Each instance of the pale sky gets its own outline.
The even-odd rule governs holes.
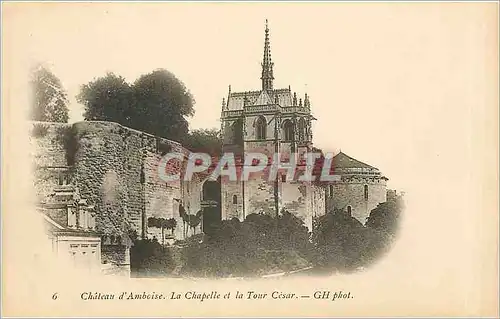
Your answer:
[[[186,84],[196,100],[195,116],[189,120],[191,128],[219,127],[221,101],[227,94],[229,83],[233,91],[256,90],[260,88],[260,64],[263,52],[265,18],[269,20],[271,46],[276,88],[291,86],[301,97],[306,91],[310,96],[313,113],[317,119],[313,129],[314,144],[326,151],[341,150],[351,156],[377,167],[390,179],[389,187],[407,188],[409,180],[418,171],[430,178],[435,177],[434,170],[457,159],[458,154],[467,155],[467,142],[472,134],[468,119],[476,104],[481,102],[476,99],[487,70],[484,60],[488,37],[485,19],[494,4],[452,3],[445,4],[319,3],[312,4],[226,3],[70,4],[50,3],[34,5],[13,4],[9,15],[4,16],[15,35],[5,40],[6,49],[16,53],[16,58],[28,65],[38,62],[47,63],[61,80],[71,99],[71,121],[82,120],[82,108],[74,99],[81,85],[110,71],[123,76],[131,82],[141,75],[157,68],[164,68],[172,72]]]

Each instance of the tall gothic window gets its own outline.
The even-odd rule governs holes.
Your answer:
[[[241,119],[238,119],[237,121],[233,123],[232,127],[232,131],[233,135],[232,138],[232,142],[235,144],[242,144],[243,140],[243,123]]]
[[[235,204],[239,203],[238,202],[237,197],[237,195],[233,195],[232,199],[232,203]]]
[[[255,125],[256,135],[256,139],[261,140],[265,140],[267,135],[266,132],[267,125],[266,120],[263,116],[259,116],[256,121]]]
[[[364,185],[364,199],[367,200],[368,200],[368,185]]]
[[[286,141],[293,141],[294,131],[293,123],[289,120],[285,120],[283,125],[284,139]]]

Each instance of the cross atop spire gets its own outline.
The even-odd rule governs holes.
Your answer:
[[[261,77],[262,85],[262,90],[273,90],[273,82],[274,78],[273,73],[273,67],[274,63],[272,63],[271,56],[270,47],[269,34],[268,21],[266,18],[265,39],[264,48],[264,52],[262,66],[262,73]]]

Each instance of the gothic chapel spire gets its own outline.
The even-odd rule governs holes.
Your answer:
[[[273,82],[274,78],[273,73],[273,64],[271,58],[270,46],[269,35],[268,21],[266,18],[265,39],[264,48],[264,52],[262,66],[262,73],[261,77],[262,85],[262,90],[273,90]]]

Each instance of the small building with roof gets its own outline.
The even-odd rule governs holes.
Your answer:
[[[386,202],[387,196],[387,184],[388,178],[383,175],[379,169],[353,158],[341,151],[333,157],[332,166],[335,174],[341,177],[337,180],[329,183],[327,187],[326,202],[327,211],[338,209],[345,211],[365,225],[366,220],[370,213],[379,203]]]

